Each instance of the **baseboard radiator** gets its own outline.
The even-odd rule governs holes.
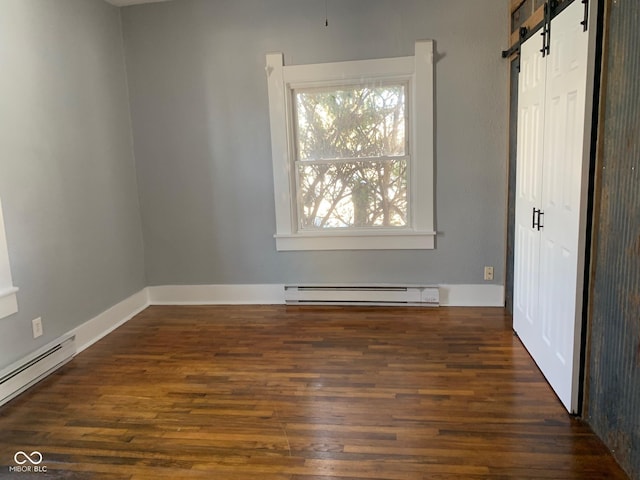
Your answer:
[[[285,287],[285,304],[296,305],[351,305],[374,306],[439,306],[439,292],[438,287],[430,286],[388,285],[375,286],[362,285],[290,285]]]
[[[9,366],[0,372],[0,405],[6,403],[72,359],[76,352],[75,340],[75,336],[66,337],[44,347],[33,354]]]

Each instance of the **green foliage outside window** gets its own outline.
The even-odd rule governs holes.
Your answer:
[[[406,86],[401,84],[373,87],[363,86],[302,90],[294,91],[295,107],[296,159],[299,221],[301,229],[315,229],[357,227],[405,227],[408,221],[407,184],[408,155],[407,151]]]

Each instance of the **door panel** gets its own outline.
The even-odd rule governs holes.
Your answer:
[[[574,412],[577,408],[583,283],[584,233],[582,224],[584,187],[588,168],[586,107],[588,60],[588,34],[582,29],[583,5],[575,1],[551,21],[551,51],[544,59],[540,53],[540,38],[536,35],[522,45],[521,53],[531,71],[523,72],[525,80],[519,99],[518,162],[519,173],[516,196],[516,229],[514,299],[514,329],[567,409]],[[532,213],[534,208],[541,209],[540,230],[532,228]],[[520,140],[525,144],[520,150]]]
[[[588,156],[584,152],[588,35],[583,30],[580,22],[583,18],[583,5],[579,2],[575,2],[552,21],[552,43],[549,57],[552,67],[547,70],[546,89],[547,102],[544,110],[550,113],[545,120],[543,161],[544,183],[542,191],[542,204],[544,227],[541,231],[541,264],[546,266],[541,270],[540,302],[547,307],[542,308],[542,323],[550,326],[547,347],[543,354],[541,369],[562,401],[569,410],[573,409],[577,400],[577,381],[578,369],[574,369],[574,359],[579,358],[579,343],[581,323],[582,273],[579,260],[585,254],[580,249],[580,223],[583,168],[588,170]]]
[[[514,266],[514,297],[513,318],[514,328],[519,335],[528,336],[535,336],[535,322],[538,315],[538,272],[540,241],[540,235],[532,229],[532,214],[534,208],[540,208],[541,202],[543,140],[546,64],[539,53],[540,43],[537,39],[531,39],[522,45],[520,64],[521,69],[518,93],[517,167],[515,223]]]

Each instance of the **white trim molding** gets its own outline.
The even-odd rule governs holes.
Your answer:
[[[277,251],[304,250],[418,249],[435,249],[434,204],[434,42],[429,39],[415,42],[415,56],[303,65],[284,65],[284,55],[280,53],[266,54],[266,68],[269,104],[276,218],[276,231],[274,235]],[[353,228],[304,231],[298,226],[296,198],[295,150],[292,96],[295,89],[323,87],[352,84],[373,84],[392,80],[406,82],[409,90],[409,143],[408,189],[409,217],[407,227],[394,229],[357,229]]]
[[[148,288],[144,288],[135,294],[120,302],[93,318],[72,330],[69,334],[76,336],[77,352],[81,352],[95,343],[128,321],[149,306]]]
[[[0,319],[9,316],[18,312],[17,296],[18,288],[13,285],[5,230],[4,219],[2,209],[2,203],[0,199]]]
[[[12,376],[13,380],[9,387],[5,386],[0,391],[0,404],[5,403],[48,375],[68,361],[75,355],[86,349],[128,321],[149,306],[147,287],[137,293],[120,302],[50,343],[5,368],[0,371],[0,377],[13,370],[26,371],[21,365],[27,365],[59,343],[62,348],[48,362],[41,362],[26,375],[20,375]]]
[[[13,287],[0,293],[0,319],[11,315],[17,313],[18,309],[17,300],[17,296],[18,288]]]
[[[76,353],[83,351],[128,321],[151,305],[281,305],[285,305],[285,284],[252,284],[250,285],[200,285],[154,286],[145,288],[115,305],[67,333],[59,338],[75,336]],[[465,306],[498,307],[504,306],[504,287],[500,285],[439,285],[440,306]]]
[[[151,305],[285,305],[285,284],[237,284],[235,285],[172,285],[147,287],[110,308],[67,333],[67,335],[75,335],[78,353],[87,348],[125,323]],[[504,287],[500,285],[439,285],[440,306],[504,307]]]
[[[253,304],[276,305],[285,304],[284,284],[251,284],[249,285],[191,285],[157,286],[148,287],[149,305],[249,305]],[[449,306],[504,307],[504,285],[485,284],[463,285],[444,284],[438,286],[440,293],[440,306]]]
[[[415,232],[411,231],[391,232],[381,232],[361,234],[354,232],[332,232],[328,234],[315,234],[305,233],[286,235],[275,235],[278,251],[341,250],[358,250],[369,249],[373,250],[388,249],[434,249],[435,232]]]
[[[492,284],[453,284],[449,285],[440,285],[440,306],[471,307],[504,307],[505,303],[504,286]]]
[[[151,305],[285,305],[285,284],[238,284],[236,285],[172,285],[147,287],[110,308],[67,333],[76,336],[77,352],[81,352],[125,323]],[[481,285],[439,285],[441,306],[459,306],[500,307],[504,306],[504,287],[500,285]]]
[[[75,354],[80,353],[128,321],[151,305],[218,305],[251,304],[274,305],[285,304],[285,284],[261,284],[259,285],[188,285],[147,287],[110,308],[64,335],[54,342],[60,342],[68,338],[75,338]],[[499,307],[504,306],[504,287],[500,285],[439,285],[441,306],[485,306]],[[33,382],[28,382],[15,388],[16,394],[28,388]],[[41,349],[25,358],[33,358]],[[3,369],[3,372],[10,370],[11,366]],[[47,373],[37,379],[45,377]]]
[[[155,305],[217,305],[284,304],[284,284],[242,284],[240,285],[177,285],[155,286],[148,287],[150,304]]]

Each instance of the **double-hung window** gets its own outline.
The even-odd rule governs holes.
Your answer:
[[[416,56],[310,65],[283,66],[283,54],[267,54],[267,63],[276,209],[276,245],[278,250],[395,249],[429,249],[434,247],[433,208],[433,90],[432,41],[416,42]]]
[[[297,224],[299,231],[322,231],[332,229],[379,227],[393,229],[406,227],[409,213],[407,198],[408,161],[406,108],[407,86],[404,81],[377,85],[362,84],[293,89],[293,126]]]

